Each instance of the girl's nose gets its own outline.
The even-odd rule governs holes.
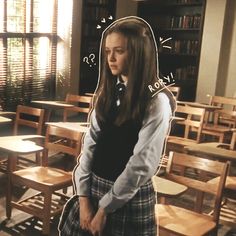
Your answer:
[[[110,53],[109,61],[115,61],[115,53],[113,52]]]

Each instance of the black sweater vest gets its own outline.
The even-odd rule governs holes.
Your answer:
[[[133,153],[134,146],[137,142],[138,138],[138,134],[141,128],[141,122],[131,121],[126,122],[120,126],[114,125],[114,118],[118,112],[118,108],[114,105],[109,114],[109,119],[108,117],[107,122],[101,125],[101,132],[98,138],[95,149],[94,153],[94,157],[93,161],[92,170],[97,176],[104,178],[108,180],[115,181],[125,168],[126,165]]]

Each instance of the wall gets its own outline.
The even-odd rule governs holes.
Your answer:
[[[225,9],[226,7],[226,0],[207,0],[205,14],[204,26],[203,31],[201,51],[199,70],[198,77],[196,100],[202,102],[207,102],[208,100],[207,94],[214,95],[216,90],[216,86],[218,70],[220,58],[221,43],[223,30]]]
[[[227,22],[226,21],[226,26],[228,26],[228,31],[229,33],[224,36],[224,42],[223,40],[224,46],[228,45],[229,49],[228,54],[228,63],[227,74],[226,79],[227,77],[224,95],[230,97],[235,96],[236,98],[236,1],[234,0],[228,0],[228,11],[226,16]]]
[[[82,20],[82,1],[73,0],[73,22],[72,27],[73,25],[72,32],[72,39],[71,58],[71,80],[70,93],[74,94],[78,94],[79,79],[80,71],[80,50],[81,40]]]
[[[236,21],[235,17],[236,7],[236,0],[207,0],[205,16],[205,20],[203,34],[201,53],[199,70],[197,92],[196,100],[202,102],[208,102],[207,94],[214,95],[227,96],[232,97],[236,90],[236,68],[235,64],[236,52]]]

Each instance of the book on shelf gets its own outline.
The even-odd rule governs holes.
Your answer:
[[[179,80],[179,81],[184,80],[190,80],[195,78],[196,77],[196,73],[197,69],[196,66],[193,66],[189,65],[189,66],[178,68],[177,67],[175,71],[175,75],[174,77],[176,81]]]
[[[159,48],[159,52],[163,53],[176,54],[193,55],[197,55],[198,51],[198,44],[199,44],[198,40],[171,40],[168,45],[168,47],[161,45]]]
[[[172,16],[170,22],[170,28],[172,29],[177,28],[182,29],[186,29],[199,28],[200,26],[201,19],[201,15],[200,14],[196,14],[194,15],[186,15],[176,16]]]

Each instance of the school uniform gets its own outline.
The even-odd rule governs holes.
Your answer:
[[[96,117],[95,110],[91,113],[91,127],[84,139],[83,153],[80,158],[80,163],[74,173],[74,178],[77,195],[90,197],[91,201],[95,208],[102,207],[107,214],[107,220],[104,232],[104,236],[157,236],[157,228],[154,213],[154,208],[155,200],[153,187],[151,181],[151,177],[156,173],[163,150],[164,142],[169,130],[169,126],[172,114],[171,108],[168,96],[165,93],[161,92],[152,99],[151,104],[142,121],[127,121],[120,126],[114,125],[114,120],[119,109],[119,103],[114,99],[113,104],[107,118],[106,123],[98,124]],[[120,102],[124,102],[121,98]]]

